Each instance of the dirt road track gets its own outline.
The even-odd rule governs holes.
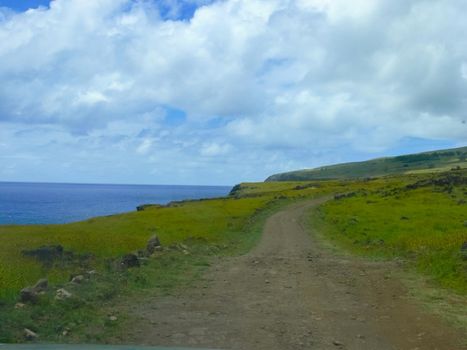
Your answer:
[[[397,279],[391,276],[392,264],[365,261],[357,258],[340,256],[321,246],[303,226],[302,221],[305,212],[313,206],[320,204],[324,200],[314,200],[293,205],[275,214],[267,220],[262,237],[257,247],[245,256],[221,260],[217,265],[210,268],[196,288],[182,292],[178,295],[150,300],[133,310],[141,320],[137,326],[139,332],[132,334],[132,341],[139,344],[252,350],[319,349],[360,349],[383,350],[389,349],[426,350],[432,349],[447,350],[466,349],[460,344],[467,335],[450,327],[432,315],[427,314],[407,298],[405,289]]]

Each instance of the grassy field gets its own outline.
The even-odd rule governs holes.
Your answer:
[[[392,258],[397,257],[414,264],[418,270],[433,278],[443,286],[463,294],[467,293],[467,262],[461,252],[461,247],[467,240],[467,176],[465,171],[450,172],[453,179],[455,174],[457,180],[447,181],[446,173],[422,178],[414,177],[399,177],[385,186],[376,190],[363,190],[350,197],[330,201],[314,212],[314,222],[325,235],[353,252],[376,257]]]
[[[315,221],[325,236],[356,253],[385,258],[400,258],[410,262],[426,275],[460,294],[467,293],[467,263],[460,254],[460,248],[467,239],[467,206],[466,169],[441,173],[423,173],[362,180],[338,180],[328,181],[245,183],[235,187],[229,197],[216,199],[182,202],[163,207],[150,207],[143,211],[96,218],[80,222],[58,225],[0,226],[0,342],[23,341],[23,327],[40,332],[40,341],[65,342],[101,342],[108,338],[109,334],[118,334],[119,322],[109,321],[109,313],[116,298],[133,298],[148,292],[170,293],[172,289],[193,281],[210,263],[212,257],[239,254],[251,248],[259,237],[265,218],[279,208],[292,202],[332,194],[348,194],[339,199],[330,201],[313,213]],[[123,255],[144,248],[148,238],[156,233],[166,249],[145,262],[141,268],[122,271],[114,267]],[[62,245],[66,251],[73,253],[76,259],[67,263],[46,265],[23,255],[23,251],[56,244]],[[47,277],[52,286],[36,305],[14,308],[20,289],[33,284],[42,277]],[[97,270],[97,275],[83,285],[77,286],[68,284],[70,275],[91,270]],[[66,303],[55,300],[55,289],[64,287],[74,296]]]
[[[231,197],[175,203],[164,207],[149,207],[142,211],[96,218],[76,223],[53,225],[0,226],[0,342],[24,341],[23,332],[24,327],[40,332],[40,341],[63,342],[100,342],[112,335],[118,335],[118,322],[109,321],[108,313],[116,299],[125,297],[133,299],[142,293],[151,292],[169,293],[172,289],[190,282],[209,264],[212,257],[239,254],[251,248],[258,238],[265,218],[280,207],[302,196],[308,197],[319,196],[332,189],[329,185],[319,189],[307,187],[302,191],[297,191],[296,183],[278,187],[270,186],[264,191],[250,191],[254,185],[250,184]],[[145,248],[147,241],[153,234],[157,234],[164,248],[140,268],[122,271],[115,267],[123,255]],[[35,259],[24,255],[23,251],[58,244],[62,245],[65,251],[72,252],[77,259],[64,263],[43,264]],[[33,285],[39,278],[48,278],[50,285],[49,291],[41,297],[37,304],[29,304],[21,308],[15,308],[20,289]],[[91,270],[97,270],[96,276],[79,286],[68,283],[71,275],[81,274]],[[55,300],[55,291],[62,286],[74,296],[67,302]]]
[[[0,226],[0,298],[15,298],[19,289],[32,284],[42,277],[47,277],[57,283],[66,281],[72,271],[58,267],[47,268],[32,258],[22,255],[23,250],[34,249],[46,245],[62,245],[64,249],[79,254],[91,254],[91,264],[99,265],[107,258],[114,258],[145,247],[150,236],[156,233],[165,246],[191,239],[201,238],[210,244],[227,244],[232,240],[240,240],[241,233],[249,218],[258,210],[265,207],[271,199],[267,196],[256,197],[242,198],[237,200],[221,199],[186,202],[174,206],[148,209],[144,211],[91,219],[86,221],[60,225]]]
[[[27,327],[40,333],[40,341],[65,342],[100,342],[113,333],[118,334],[118,322],[109,321],[108,313],[116,298],[131,295],[131,299],[148,290],[166,293],[191,281],[207,266],[212,256],[238,254],[250,248],[259,236],[263,216],[282,203],[267,196],[234,199],[230,198],[196,201],[189,201],[166,207],[150,208],[143,211],[93,219],[75,223],[62,225],[0,226],[0,276],[2,296],[0,300],[0,342],[10,342],[23,341],[23,328]],[[84,266],[80,263],[46,266],[22,254],[22,250],[60,243],[67,250],[91,256]],[[115,264],[122,255],[144,248],[149,237],[154,233],[158,235],[165,249],[146,261],[141,268],[122,271],[115,268]],[[52,285],[48,293],[40,297],[39,303],[18,309],[14,307],[20,289],[33,283],[46,276]],[[97,275],[79,286],[68,283],[70,275],[97,268]],[[55,300],[55,290],[61,287],[72,293],[73,297],[66,302]]]
[[[365,161],[339,164],[320,167],[315,169],[306,169],[277,174],[271,176],[265,181],[307,181],[323,179],[345,179],[354,178],[377,177],[388,175],[418,173],[430,173],[444,171],[448,171],[453,168],[459,167],[463,168],[467,167],[467,146],[461,148],[451,149],[415,154],[381,158]]]

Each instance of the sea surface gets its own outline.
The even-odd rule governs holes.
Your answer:
[[[227,195],[232,187],[218,186],[191,186],[169,185],[120,185],[98,184],[69,184],[47,183],[26,183],[0,182],[0,224],[45,224],[64,223],[82,220],[97,216],[109,215],[136,210],[136,206],[149,203],[158,204],[165,204],[171,201],[218,197]]]

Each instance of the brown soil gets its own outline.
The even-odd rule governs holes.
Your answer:
[[[151,298],[143,301],[131,311],[140,319],[133,329],[128,330],[128,339],[138,344],[249,350],[262,349],[369,349],[374,350],[397,349],[443,349],[448,350],[465,349],[466,334],[447,325],[441,320],[426,312],[409,298],[405,287],[391,272],[398,269],[395,264],[384,262],[374,262],[338,254],[323,246],[303,225],[302,219],[307,210],[323,201],[322,199],[293,205],[268,218],[259,245],[248,254],[240,257],[222,259],[214,266],[210,268],[196,287],[179,292],[176,296]]]

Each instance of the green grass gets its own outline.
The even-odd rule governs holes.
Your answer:
[[[330,201],[314,212],[314,220],[327,237],[341,244],[351,251],[369,256],[390,258],[400,257],[414,264],[418,270],[433,278],[443,286],[463,294],[467,292],[467,261],[462,259],[460,248],[467,239],[467,228],[464,223],[467,219],[467,189],[466,185],[442,186],[424,186],[413,189],[406,188],[407,178],[401,177],[402,182],[395,182],[378,190],[361,192],[353,197]]]
[[[57,285],[42,296],[37,304],[27,304],[22,308],[16,309],[9,305],[0,306],[0,343],[20,342],[24,341],[22,332],[25,327],[39,333],[41,342],[80,343],[97,343],[104,342],[109,338],[118,334],[127,316],[121,313],[122,306],[128,300],[138,300],[148,291],[164,294],[170,293],[175,286],[182,286],[193,280],[208,264],[208,255],[215,253],[214,246],[210,247],[209,254],[196,243],[189,245],[190,253],[188,256],[177,250],[158,253],[155,257],[144,263],[143,267],[120,271],[108,267],[100,271],[98,275],[80,285],[64,284]],[[62,287],[73,294],[72,298],[64,301],[56,300],[54,296],[55,288]],[[110,320],[109,315],[119,316],[117,321]],[[62,334],[66,330],[68,334]]]
[[[386,177],[368,180],[336,180],[330,181],[241,183],[230,197],[207,200],[188,201],[165,207],[149,207],[143,211],[90,219],[86,221],[60,225],[0,226],[0,342],[22,341],[22,329],[26,327],[39,332],[41,341],[60,342],[103,342],[111,338],[118,340],[119,328],[125,324],[125,314],[120,314],[118,322],[109,322],[109,312],[115,312],[115,305],[144,297],[148,293],[168,293],[197,279],[214,257],[243,254],[257,243],[266,217],[287,203],[337,193],[353,193],[352,197],[331,201],[314,212],[315,222],[326,236],[354,252],[371,256],[388,258],[401,257],[413,263],[417,269],[452,290],[462,293],[467,291],[466,261],[460,257],[460,247],[467,238],[465,198],[467,194],[465,185],[430,185],[432,181],[440,181],[454,174],[466,175],[466,170],[436,174],[425,173]],[[92,256],[86,261],[48,267],[31,258],[24,257],[21,251],[60,243],[67,251]],[[114,267],[121,255],[144,248],[149,237],[155,233],[159,236],[164,247],[173,247],[157,254],[138,269],[121,271]],[[37,304],[18,309],[13,308],[20,289],[33,283],[46,276],[53,285]],[[99,275],[81,286],[73,286],[68,283],[70,274],[84,271],[97,268]],[[73,300],[64,303],[54,299],[55,290],[63,286],[74,294]],[[426,183],[411,190],[406,186],[415,183]],[[182,244],[188,247],[188,255],[178,248]],[[62,332],[68,329],[70,333],[63,337]]]
[[[320,167],[315,169],[306,169],[277,174],[271,176],[265,181],[309,181],[321,179],[343,179],[373,177],[398,174],[419,173],[431,173],[437,171],[447,171],[455,167],[467,168],[467,146],[460,148],[444,150],[392,157],[388,157],[359,162],[346,163]]]
[[[0,342],[12,342],[23,341],[22,331],[26,327],[38,332],[43,342],[101,342],[112,337],[118,337],[119,329],[125,321],[125,315],[119,315],[119,322],[109,322],[108,312],[115,312],[115,306],[126,300],[136,300],[148,293],[170,293],[175,288],[190,284],[210,263],[211,257],[242,254],[250,249],[259,238],[264,221],[270,213],[287,204],[287,200],[273,200],[268,196],[235,199],[231,198],[185,202],[172,207],[159,208],[109,217],[104,217],[66,225],[40,226],[15,226],[3,227],[2,258],[16,259],[14,264],[8,265],[9,270],[21,276],[23,283],[12,286],[18,279],[7,280],[8,274],[3,275],[7,291],[0,304]],[[94,262],[99,272],[97,276],[79,286],[67,283],[69,273],[79,271],[79,266],[55,267],[47,269],[36,262],[24,258],[20,253],[22,249],[57,243],[63,244],[65,248],[81,252],[92,252],[95,256]],[[154,229],[159,236],[166,250],[157,253],[141,267],[124,271],[115,268],[115,259],[122,254],[142,248]],[[28,304],[19,310],[13,307],[19,288],[33,283],[40,277],[52,277],[53,285],[36,305]],[[55,289],[62,287],[73,293],[73,298],[64,302],[55,300]],[[75,242],[71,236],[78,233],[82,236]],[[28,239],[28,234],[35,234],[34,239]],[[63,336],[63,330],[69,330],[69,334]],[[16,255],[10,250],[16,247]],[[15,237],[15,241],[5,239]],[[104,237],[97,237],[101,233]]]
[[[267,216],[282,206],[304,196],[318,196],[322,193],[309,187],[302,190],[293,189],[296,184],[281,189],[281,196],[277,195],[275,186],[267,185],[254,193],[248,188],[243,188],[244,195],[217,199],[184,202],[165,207],[150,207],[143,211],[96,218],[81,222],[58,225],[0,226],[0,342],[11,342],[22,341],[23,328],[27,327],[40,333],[41,341],[62,342],[100,342],[112,336],[118,336],[119,322],[109,322],[107,310],[116,303],[135,299],[148,293],[167,293],[192,281],[209,265],[212,256],[238,255],[247,252],[256,242],[260,235],[263,223]],[[22,251],[60,243],[65,250],[80,254],[91,254],[93,258],[84,267],[74,264],[47,267],[31,258],[23,256]],[[164,247],[172,248],[156,255],[140,268],[121,272],[114,265],[122,255],[144,248],[149,237],[154,233],[158,235]],[[52,286],[36,305],[27,305],[19,310],[14,308],[20,289],[33,284],[42,277],[47,277]],[[82,286],[73,286],[68,283],[70,274],[84,271],[97,268],[99,275]],[[54,299],[56,288],[64,287],[74,294],[73,299],[65,303]],[[181,244],[188,247],[188,256],[176,248]],[[61,332],[68,329],[72,330],[64,337]]]
[[[21,252],[26,249],[34,249],[44,245],[61,244],[65,249],[78,253],[89,253],[94,256],[97,264],[105,258],[112,258],[133,251],[144,248],[149,237],[155,232],[165,246],[192,238],[202,238],[209,243],[224,243],[236,235],[241,235],[241,231],[250,216],[267,205],[270,200],[266,195],[261,197],[243,198],[235,200],[229,199],[221,199],[185,202],[173,207],[154,208],[143,211],[105,217],[100,217],[81,222],[59,225],[5,226],[0,226],[0,298],[14,298],[20,289],[34,283],[40,278],[47,277],[55,284],[67,280],[70,271],[57,268],[47,269],[33,259],[23,256]]]

